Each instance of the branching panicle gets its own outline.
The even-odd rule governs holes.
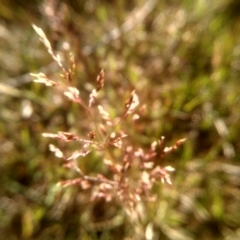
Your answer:
[[[77,178],[59,182],[58,185],[64,187],[75,185],[79,185],[84,189],[92,188],[92,194],[91,199],[94,200],[100,198],[110,201],[116,197],[119,201],[132,207],[143,198],[149,199],[153,200],[152,188],[159,180],[164,183],[172,184],[169,173],[175,170],[171,166],[163,167],[159,165],[163,157],[178,148],[187,139],[179,139],[173,146],[165,147],[164,136],[158,141],[153,142],[148,150],[135,146],[135,145],[121,127],[128,116],[133,114],[133,125],[141,116],[141,112],[144,112],[145,106],[139,107],[139,113],[134,113],[139,104],[139,98],[135,90],[132,91],[129,98],[125,103],[124,113],[115,119],[111,118],[109,113],[102,105],[94,106],[96,101],[98,92],[104,88],[105,73],[102,68],[96,79],[96,88],[90,92],[88,104],[83,100],[79,91],[74,85],[73,77],[75,71],[76,65],[73,55],[70,53],[70,65],[69,69],[64,69],[60,56],[55,54],[43,31],[34,25],[34,28],[50,54],[60,67],[62,71],[61,76],[65,80],[59,81],[49,79],[44,73],[32,74],[36,78],[35,82],[43,83],[47,86],[61,86],[62,91],[61,93],[67,97],[69,101],[79,105],[85,110],[87,115],[93,123],[94,129],[88,129],[88,134],[82,136],[69,132],[60,131],[57,133],[42,133],[43,136],[57,139],[67,143],[73,141],[79,143],[79,148],[68,157],[58,148],[51,144],[49,146],[50,151],[54,152],[56,157],[63,159],[64,163],[63,166],[76,172],[81,176]],[[79,168],[77,159],[85,157],[93,151],[97,151],[101,153],[102,159],[102,164],[107,168],[106,175],[98,174],[87,175]]]

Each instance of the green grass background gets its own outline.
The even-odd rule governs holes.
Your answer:
[[[153,10],[130,30],[121,34],[119,38],[109,43],[100,44],[102,37],[114,28],[119,27],[139,10],[147,1],[107,0],[66,1],[13,1],[1,0],[0,17],[0,156],[0,239],[70,239],[138,239],[137,230],[145,232],[151,228],[155,239],[188,240],[192,239],[205,240],[221,239],[232,240],[240,239],[240,143],[239,139],[240,127],[240,78],[240,4],[238,0],[222,0],[204,1],[175,0],[148,1],[154,5]],[[44,71],[52,77],[59,78],[59,71],[31,26],[32,22],[42,28],[55,49],[67,57],[70,50],[76,56],[77,70],[74,80],[83,97],[87,98],[89,90],[101,68],[105,69],[105,89],[101,97],[113,117],[119,114],[126,98],[132,89],[136,89],[141,104],[146,106],[146,112],[137,126],[123,125],[133,140],[134,145],[145,148],[152,142],[164,135],[169,146],[178,139],[186,137],[187,141],[178,151],[168,156],[163,164],[173,166],[176,170],[172,177],[173,184],[171,187],[159,184],[154,191],[158,194],[158,201],[154,203],[145,203],[144,209],[139,210],[142,225],[138,226],[124,214],[124,207],[116,203],[90,202],[88,193],[75,186],[64,189],[57,188],[56,183],[60,180],[73,178],[76,174],[64,169],[47,147],[51,140],[42,138],[41,132],[76,131],[81,134],[91,127],[82,110],[55,94],[53,90],[32,82],[26,73]],[[86,171],[98,171],[99,157],[92,154],[82,163]],[[94,46],[93,51],[87,55],[83,53],[86,46]],[[68,146],[62,145],[62,149],[69,150]]]

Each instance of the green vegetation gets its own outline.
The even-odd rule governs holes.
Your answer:
[[[240,58],[240,20],[239,13],[240,5],[238,0],[199,1],[154,1],[96,0],[59,2],[54,1],[21,1],[21,6],[13,1],[2,1],[0,26],[1,42],[0,123],[0,238],[9,240],[22,239],[70,239],[161,239],[165,240],[218,239],[236,240],[240,238],[240,155],[239,146],[240,91],[239,84]],[[74,54],[76,69],[71,83],[80,91],[81,98],[87,103],[89,95],[95,86],[96,79],[102,68],[105,73],[103,90],[99,91],[96,105],[101,104],[113,120],[124,113],[125,104],[134,89],[139,99],[139,105],[135,110],[141,117],[133,123],[130,118],[124,119],[121,128],[128,136],[125,141],[132,146],[147,151],[153,142],[165,137],[165,146],[172,146],[180,139],[187,138],[183,145],[163,158],[157,153],[153,161],[160,161],[160,167],[171,166],[176,169],[171,175],[172,185],[164,184],[159,181],[153,186],[152,193],[156,195],[157,200],[153,202],[143,199],[131,210],[117,198],[108,203],[103,199],[90,200],[92,188],[85,189],[76,184],[65,188],[58,186],[58,182],[79,178],[79,173],[63,166],[63,161],[50,151],[48,145],[53,144],[59,148],[69,157],[79,145],[73,142],[68,143],[42,137],[42,133],[70,132],[84,137],[96,127],[100,128],[101,119],[96,111],[90,120],[85,109],[70,101],[60,93],[62,89],[56,89],[33,82],[28,72],[36,73],[43,72],[51,79],[63,82],[67,79],[59,77],[62,70],[51,57],[33,29],[32,24],[42,28],[51,44],[54,52],[60,55],[67,70],[72,63],[69,53]],[[77,160],[78,166],[88,175],[100,173],[104,175],[110,174],[103,163],[103,155],[96,150]],[[119,151],[111,148],[114,157],[121,159]],[[133,167],[130,177],[135,178],[139,170]]]

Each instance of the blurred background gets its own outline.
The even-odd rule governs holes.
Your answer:
[[[145,108],[145,113],[138,126],[137,130],[127,126],[136,146],[147,148],[150,143],[164,136],[169,145],[181,138],[187,138],[185,144],[174,153],[169,155],[163,164],[173,166],[176,170],[172,177],[173,186],[160,185],[155,190],[159,201],[145,205],[145,211],[141,210],[141,223],[147,239],[186,240],[217,239],[240,240],[240,143],[239,139],[240,127],[240,113],[240,2],[236,0],[191,1],[157,0],[104,0],[68,1],[50,0],[18,1],[0,0],[0,7],[0,188],[0,239],[116,239],[137,239],[134,230],[136,226],[130,222],[117,203],[90,202],[88,194],[76,186],[63,189],[55,187],[59,180],[72,178],[77,175],[63,168],[60,161],[47,149],[51,139],[42,138],[41,133],[46,132],[67,131],[88,129],[88,122],[74,105],[56,95],[53,102],[53,90],[32,82],[29,72],[37,73],[43,72],[51,77],[59,78],[60,71],[30,25],[34,24],[43,29],[52,45],[53,49],[68,60],[69,51],[75,55],[77,69],[74,82],[84,97],[102,67],[106,70],[104,99],[112,115],[116,115],[124,102],[125,94],[135,88],[141,103]],[[100,156],[91,155],[82,163],[87,172],[96,171]]]

